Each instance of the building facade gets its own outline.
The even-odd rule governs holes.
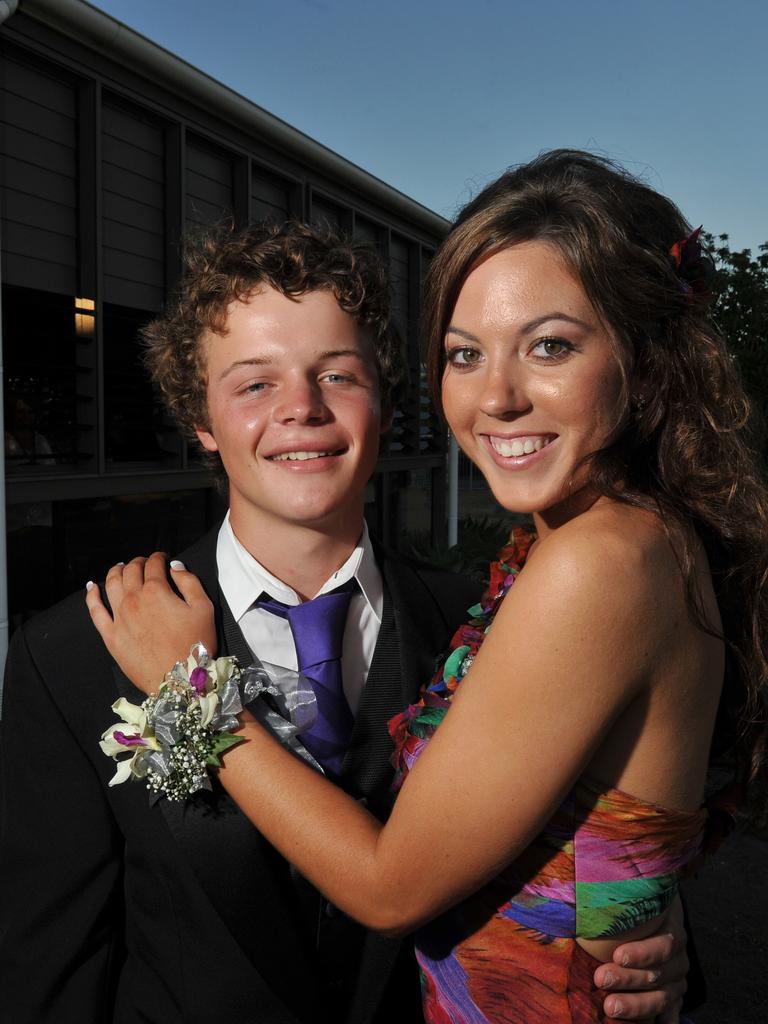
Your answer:
[[[156,548],[177,551],[216,520],[223,506],[194,448],[182,439],[164,413],[143,371],[137,332],[159,310],[178,277],[183,234],[222,221],[296,218],[333,224],[377,246],[389,261],[395,319],[407,344],[409,382],[369,491],[366,515],[384,541],[397,545],[415,531],[440,539],[445,523],[444,434],[429,402],[416,338],[424,271],[447,226],[441,218],[81,0],[0,0],[0,141],[2,332],[10,625],[104,572],[113,561]]]

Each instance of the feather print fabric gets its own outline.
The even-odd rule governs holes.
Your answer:
[[[707,811],[681,812],[659,807],[588,779],[580,779],[541,834],[518,859],[478,893],[421,929],[416,938],[416,953],[421,972],[424,1013],[427,1024],[598,1024],[606,1020],[602,1012],[603,993],[595,989],[592,978],[597,963],[574,939],[613,937],[662,913],[674,898],[681,873],[699,856]],[[450,652],[419,700],[390,722],[390,732],[395,745],[396,787],[400,785],[449,709],[452,696],[469,669],[500,604],[519,573],[534,537],[517,528],[491,569],[490,585],[480,604],[470,609],[471,621],[455,633]]]

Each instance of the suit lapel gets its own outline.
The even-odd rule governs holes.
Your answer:
[[[435,658],[446,645],[448,626],[438,608],[433,595],[418,572],[404,561],[377,550],[377,558],[384,580],[384,606],[381,626],[368,676],[361,699],[342,775],[343,784],[357,795],[370,799],[388,788],[391,777],[392,744],[387,729],[387,721],[417,699],[420,687],[432,676]]]
[[[293,907],[293,888],[286,862],[252,825],[215,780],[213,793],[200,793],[188,802],[159,801],[157,807],[164,818],[179,848],[185,855],[212,904],[270,989],[298,1016],[311,1020],[312,968],[305,959]],[[215,556],[217,529],[181,556],[188,569],[197,574],[215,605],[219,643],[222,650],[222,610],[219,601]],[[143,696],[115,665],[114,669],[118,691],[134,703],[140,703]],[[307,985],[296,985],[296,978],[306,978]],[[286,1012],[286,1021],[294,1018]]]

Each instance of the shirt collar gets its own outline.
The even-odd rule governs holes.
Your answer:
[[[228,512],[219,531],[217,543],[217,562],[220,586],[235,619],[238,622],[260,594],[265,591],[272,597],[290,606],[300,604],[299,594],[272,574],[254,558],[240,542],[232,529]],[[353,578],[357,581],[361,594],[380,624],[383,612],[383,581],[376,562],[367,526],[364,521],[362,533],[357,545],[343,565],[322,585],[318,595],[332,590]]]

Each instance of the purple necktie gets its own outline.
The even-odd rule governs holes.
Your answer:
[[[352,580],[336,590],[295,606],[288,606],[264,593],[255,604],[288,620],[293,636],[297,656],[298,670],[311,681],[317,703],[317,717],[312,726],[301,734],[301,741],[319,764],[336,775],[340,774],[354,723],[354,719],[342,687],[341,666],[342,643],[350,599],[356,583]]]

